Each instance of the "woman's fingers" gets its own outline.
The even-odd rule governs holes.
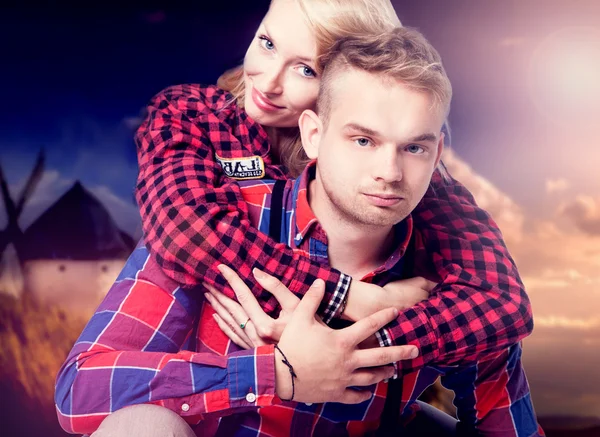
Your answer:
[[[266,314],[251,291],[241,279],[237,273],[225,265],[222,264],[217,267],[232,288],[240,305],[256,326],[266,325],[272,322],[272,318]]]
[[[211,286],[205,285],[209,292],[205,293],[206,298],[220,318],[247,344],[252,344],[252,340],[248,337],[244,331],[240,326],[241,323],[245,323],[249,318],[240,305],[230,299],[231,302],[227,302],[227,307],[223,304],[228,298],[220,293]]]
[[[253,347],[248,344],[238,336],[238,334],[233,331],[230,326],[221,319],[218,314],[213,314],[213,317],[219,327],[227,337],[229,337],[235,344],[244,349],[250,349]]]

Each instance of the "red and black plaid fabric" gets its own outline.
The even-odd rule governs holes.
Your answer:
[[[136,193],[141,212],[145,239],[152,254],[168,276],[187,287],[205,282],[215,285],[232,297],[216,267],[220,263],[229,264],[265,303],[265,311],[273,313],[277,303],[263,293],[251,274],[252,268],[257,267],[280,278],[295,294],[302,295],[318,276],[326,281],[327,293],[323,307],[331,309],[322,316],[328,321],[340,307],[332,304],[341,287],[347,289],[349,282],[346,276],[335,270],[294,253],[290,248],[273,240],[250,225],[247,208],[236,181],[226,177],[217,159],[225,160],[261,156],[265,165],[265,179],[288,178],[287,170],[273,162],[266,132],[232,101],[231,95],[213,86],[181,85],[168,88],[153,98],[148,107],[146,117],[135,136],[140,168]],[[469,191],[452,179],[446,180],[436,171],[429,190],[413,214],[416,226],[423,238],[424,249],[418,259],[433,265],[440,283],[429,300],[402,312],[389,329],[389,342],[397,344],[415,344],[420,350],[419,359],[401,363],[405,373],[434,362],[455,363],[473,360],[482,353],[502,350],[530,334],[533,324],[529,302],[515,265],[506,248],[500,232],[491,217],[477,206]]]

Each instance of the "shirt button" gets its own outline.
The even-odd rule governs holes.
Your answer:
[[[190,409],[190,405],[186,403],[185,403],[181,405],[181,410],[185,412],[188,412]]]
[[[310,403],[305,403],[306,406],[311,406],[314,404],[312,403],[308,402]]]
[[[256,398],[256,395],[253,393],[248,393],[246,396],[246,398],[247,402],[251,403],[255,402]]]
[[[295,237],[296,240],[300,240],[302,238],[302,234],[301,233],[297,233]]]

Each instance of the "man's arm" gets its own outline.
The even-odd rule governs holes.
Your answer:
[[[197,353],[181,350],[193,331],[199,311],[198,298],[192,293],[175,286],[168,280],[152,282],[149,278],[148,254],[144,247],[135,251],[119,278],[84,329],[58,374],[56,383],[55,400],[59,421],[64,430],[71,433],[92,433],[107,415],[125,406],[143,403],[154,403],[168,408],[194,423],[207,413],[230,414],[239,408],[269,405],[275,400],[274,355],[273,346],[265,346],[224,356],[211,353]]]
[[[457,430],[459,435],[475,435],[501,437],[525,436],[530,437],[545,436],[537,421],[526,377],[521,362],[522,347],[519,343],[509,348],[478,361],[476,365],[453,369],[448,369],[441,379],[442,385],[455,392],[454,404],[456,405],[459,422]]]
[[[237,271],[259,299],[265,311],[272,314],[276,307],[274,300],[262,293],[251,272],[254,267],[278,276],[296,295],[302,296],[318,277],[327,283],[322,315],[326,322],[337,312],[343,296],[350,285],[350,278],[338,271],[300,254],[260,232],[249,221],[247,207],[237,182],[226,177],[216,159],[215,143],[225,154],[243,147],[248,154],[262,155],[272,178],[285,178],[283,171],[270,163],[268,139],[260,126],[225,103],[231,95],[215,87],[202,87],[195,85],[182,85],[167,88],[152,99],[147,109],[147,115],[135,135],[139,165],[138,181],[136,191],[147,246],[166,275],[185,287],[192,288],[203,283],[208,283],[231,296],[216,268],[218,264],[225,264]]]

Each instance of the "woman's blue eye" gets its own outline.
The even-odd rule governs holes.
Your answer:
[[[365,138],[360,138],[355,140],[356,144],[357,144],[362,147],[366,147],[366,146],[370,145],[370,140],[369,140]]]
[[[261,45],[267,50],[273,50],[274,48],[274,43],[269,39],[265,36],[259,36],[259,40],[261,41]]]
[[[316,75],[314,71],[310,68],[306,66],[303,66],[301,70],[303,76],[308,77],[315,77]]]

